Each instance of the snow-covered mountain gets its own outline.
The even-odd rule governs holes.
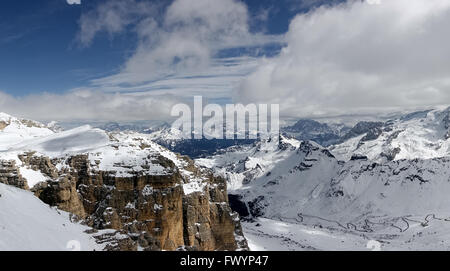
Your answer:
[[[289,139],[281,136],[279,140],[274,139],[244,146],[230,148],[214,156],[195,160],[198,165],[212,169],[228,180],[232,207],[248,218],[249,222],[244,222],[244,230],[252,249],[338,249],[365,250],[369,240],[375,240],[380,243],[382,249],[450,249],[450,198],[450,158],[448,152],[448,109],[439,109],[409,114],[385,123],[361,122],[347,132],[347,138],[343,137],[344,142],[327,149],[314,142]],[[388,159],[383,153],[397,147],[401,149],[396,156]]]
[[[423,152],[427,157],[434,157],[445,151],[445,146],[436,150],[443,142],[438,140],[446,137],[441,135],[425,134],[430,132],[437,133],[448,130],[448,121],[444,120],[448,114],[448,109],[436,109],[405,114],[396,114],[379,117],[365,118],[367,120],[356,121],[357,117],[345,120],[334,119],[327,122],[321,122],[310,119],[302,119],[289,126],[281,127],[281,134],[288,138],[294,138],[301,141],[313,141],[325,147],[329,147],[340,159],[349,160],[353,154],[368,155],[371,159],[378,155],[378,159],[396,159],[420,157]],[[182,139],[181,131],[170,127],[165,127],[150,134],[152,140],[175,152],[195,158],[203,158],[223,149],[234,146],[240,146],[255,142],[255,140],[234,140]],[[414,140],[420,140],[416,147]],[[406,138],[412,138],[409,142]],[[400,149],[401,144],[405,145]]]
[[[450,108],[441,108],[402,115],[386,120],[356,122],[353,127],[302,120],[282,131],[280,136],[265,140],[216,144],[207,140],[181,140],[177,131],[167,127],[148,134],[126,131],[107,132],[101,129],[85,126],[61,132],[53,126],[19,119],[2,114],[0,124],[0,183],[28,189],[44,202],[77,215],[89,226],[99,232],[88,234],[81,231],[82,238],[96,239],[92,246],[102,245],[107,249],[172,249],[194,247],[205,250],[220,249],[245,249],[246,245],[236,214],[231,211],[229,205],[244,217],[243,228],[251,249],[296,250],[335,249],[364,250],[374,242],[384,249],[450,249],[450,153]],[[196,151],[199,156],[210,155],[194,161],[176,154],[154,141],[189,152]],[[317,142],[335,143],[326,148]],[[111,230],[105,234],[100,233],[105,229]],[[116,235],[121,236],[122,241],[117,240]]]
[[[178,249],[225,250],[248,249],[240,225],[238,215],[231,210],[228,204],[226,185],[223,179],[213,177],[210,171],[199,169],[189,158],[176,154],[153,142],[148,134],[132,132],[108,132],[88,125],[65,131],[54,130],[50,127],[36,122],[18,119],[1,113],[0,142],[0,181],[10,210],[6,213],[0,212],[0,240],[0,249],[15,248],[9,242],[15,238],[20,241],[23,236],[31,237],[29,245],[19,243],[18,249],[31,250],[38,248],[42,238],[28,235],[26,226],[11,230],[12,222],[27,223],[27,212],[20,203],[22,196],[28,205],[36,204],[36,214],[29,222],[38,219],[41,209],[50,209],[47,204],[72,214],[74,219],[88,226],[68,226],[67,235],[61,234],[62,239],[79,232],[80,243],[92,237],[96,240],[86,245],[85,249],[96,248],[111,250],[173,250]],[[54,214],[44,214],[42,218],[49,220],[41,226],[62,222],[68,215],[58,219]],[[60,238],[42,249],[60,249],[61,245],[50,247]],[[33,192],[36,197],[32,199],[32,193],[16,190],[12,186]],[[81,229],[90,229],[91,237],[85,234]]]
[[[288,139],[281,135],[280,140],[273,138],[267,140],[259,141],[249,145],[234,146],[221,151],[212,157],[196,159],[196,164],[203,167],[213,169],[214,171],[227,179],[229,191],[233,191],[241,188],[253,180],[262,176],[277,166],[280,161],[285,161],[288,157],[294,153],[299,146],[301,142],[294,139]]]
[[[442,157],[449,155],[449,146],[447,140],[450,136],[450,108],[440,108],[414,112],[406,114],[396,114],[389,118],[385,117],[369,121],[360,121],[352,126],[345,125],[340,122],[325,123],[306,119],[300,120],[294,125],[282,128],[283,134],[288,137],[292,137],[302,141],[306,140],[315,142],[330,149],[338,158],[347,161],[354,155],[365,156],[372,160],[387,160]]]
[[[384,122],[373,123],[365,133],[354,133],[353,136],[347,136],[343,142],[330,147],[330,150],[340,159],[348,161],[354,155],[367,156],[369,159],[377,161],[384,161],[404,159],[413,159],[417,158],[426,159],[449,156],[450,154],[450,122],[450,108],[439,109],[415,112]]]

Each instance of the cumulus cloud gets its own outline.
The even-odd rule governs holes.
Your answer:
[[[74,5],[75,4],[80,5],[81,4],[81,0],[67,0],[67,3],[70,5]]]
[[[425,106],[450,103],[450,37],[447,32],[450,21],[450,0],[389,0],[373,5],[363,1],[349,1],[343,4],[328,6],[322,6],[305,14],[299,14],[292,20],[286,38],[288,44],[277,57],[265,60],[253,73],[244,80],[234,94],[234,100],[242,102],[279,103],[283,114],[293,116],[317,116],[374,112],[397,109],[406,107]]]

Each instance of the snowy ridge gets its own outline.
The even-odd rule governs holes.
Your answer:
[[[167,128],[160,129],[149,134],[150,139],[157,141],[158,140],[163,140],[170,143],[170,142],[174,142],[182,139],[183,138],[183,134],[181,130],[173,128],[174,127],[165,127]]]

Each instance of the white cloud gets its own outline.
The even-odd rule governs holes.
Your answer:
[[[140,2],[133,0],[110,0],[99,5],[94,9],[82,14],[80,21],[80,30],[78,36],[79,43],[84,46],[89,46],[93,41],[96,35],[100,32],[106,32],[112,36],[124,32],[127,26],[136,23],[145,16],[151,17],[156,16],[157,6],[149,2]]]
[[[167,7],[163,8],[159,5],[140,2],[132,0],[112,1],[99,6],[96,10],[82,16],[80,23],[81,27],[79,36],[81,43],[88,46],[98,32],[105,31],[112,35],[122,32],[131,26],[136,33],[139,41],[136,50],[125,63],[120,72],[111,76],[94,81],[95,84],[102,84],[107,87],[128,84],[139,84],[188,71],[192,74],[196,72],[201,73],[210,69],[216,53],[224,49],[256,46],[283,41],[277,36],[271,36],[260,33],[250,33],[248,25],[249,18],[247,8],[244,3],[234,0],[176,0]]]
[[[15,116],[44,121],[56,120],[60,121],[77,120],[127,121],[132,120],[165,120],[169,119],[171,106],[183,101],[179,98],[168,94],[163,95],[159,94],[138,93],[132,94],[108,93],[99,92],[88,90],[79,89],[62,94],[43,93],[30,95],[23,97],[15,97],[0,91],[0,105],[1,111]]]
[[[287,38],[287,46],[277,58],[266,59],[260,67],[244,81],[234,94],[234,100],[246,102],[279,103],[284,114],[294,116],[333,115],[347,113],[375,112],[400,108],[450,103],[450,37],[447,30],[450,25],[450,0],[389,0],[373,5],[360,1],[350,1],[346,4],[331,6],[323,6],[306,14],[300,14],[291,22]]]
[[[138,93],[167,94],[175,95],[179,97],[190,98],[196,95],[200,95],[210,99],[219,100],[230,100],[232,92],[246,76],[255,70],[259,63],[259,58],[245,57],[234,57],[211,60],[207,70],[190,72],[190,71],[179,72],[159,79],[144,83],[125,86],[118,84],[111,84],[108,78],[97,79],[92,81],[91,89],[100,90],[104,92]]]
[[[70,5],[74,5],[75,4],[80,5],[81,4],[81,0],[67,0],[67,3]]]

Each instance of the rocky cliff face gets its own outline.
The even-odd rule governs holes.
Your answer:
[[[247,249],[247,245],[240,226],[239,217],[229,207],[225,180],[213,176],[206,172],[196,172],[199,176],[207,178],[202,189],[185,195],[183,188],[185,180],[173,163],[161,157],[159,162],[168,164],[173,171],[169,174],[161,176],[143,175],[137,172],[127,177],[115,177],[116,172],[96,170],[92,168],[87,155],[79,155],[67,158],[63,163],[68,166],[61,170],[55,168],[60,161],[28,154],[21,157],[23,163],[48,176],[50,180],[38,184],[32,190],[41,200],[50,205],[75,214],[77,219],[83,219],[87,224],[95,229],[114,229],[130,238],[123,238],[126,245],[121,242],[109,249],[122,249],[167,250],[185,249],[202,250],[228,250]],[[10,177],[1,181],[27,190],[26,180],[18,174],[18,169],[14,167],[14,163],[4,161],[2,165],[9,165],[1,169]],[[114,238],[101,235],[100,240]]]
[[[96,129],[89,129],[77,135],[71,134],[65,138],[57,137],[39,141],[39,144],[16,151],[8,157],[18,156],[13,160],[0,159],[0,182],[28,189],[27,178],[33,178],[28,174],[19,174],[25,169],[29,172],[38,172],[43,180],[30,188],[41,200],[50,205],[74,214],[73,219],[81,220],[95,230],[111,229],[116,231],[96,236],[99,243],[108,243],[107,249],[114,250],[247,250],[248,246],[241,230],[238,214],[233,212],[229,206],[225,180],[204,169],[198,169],[189,158],[176,155],[147,139],[144,135],[120,133],[112,134]],[[87,134],[89,139],[94,138],[102,143],[83,151],[55,154],[55,148],[62,144],[76,143]],[[73,149],[80,149],[80,146],[69,146]],[[36,148],[40,151],[30,151]]]

